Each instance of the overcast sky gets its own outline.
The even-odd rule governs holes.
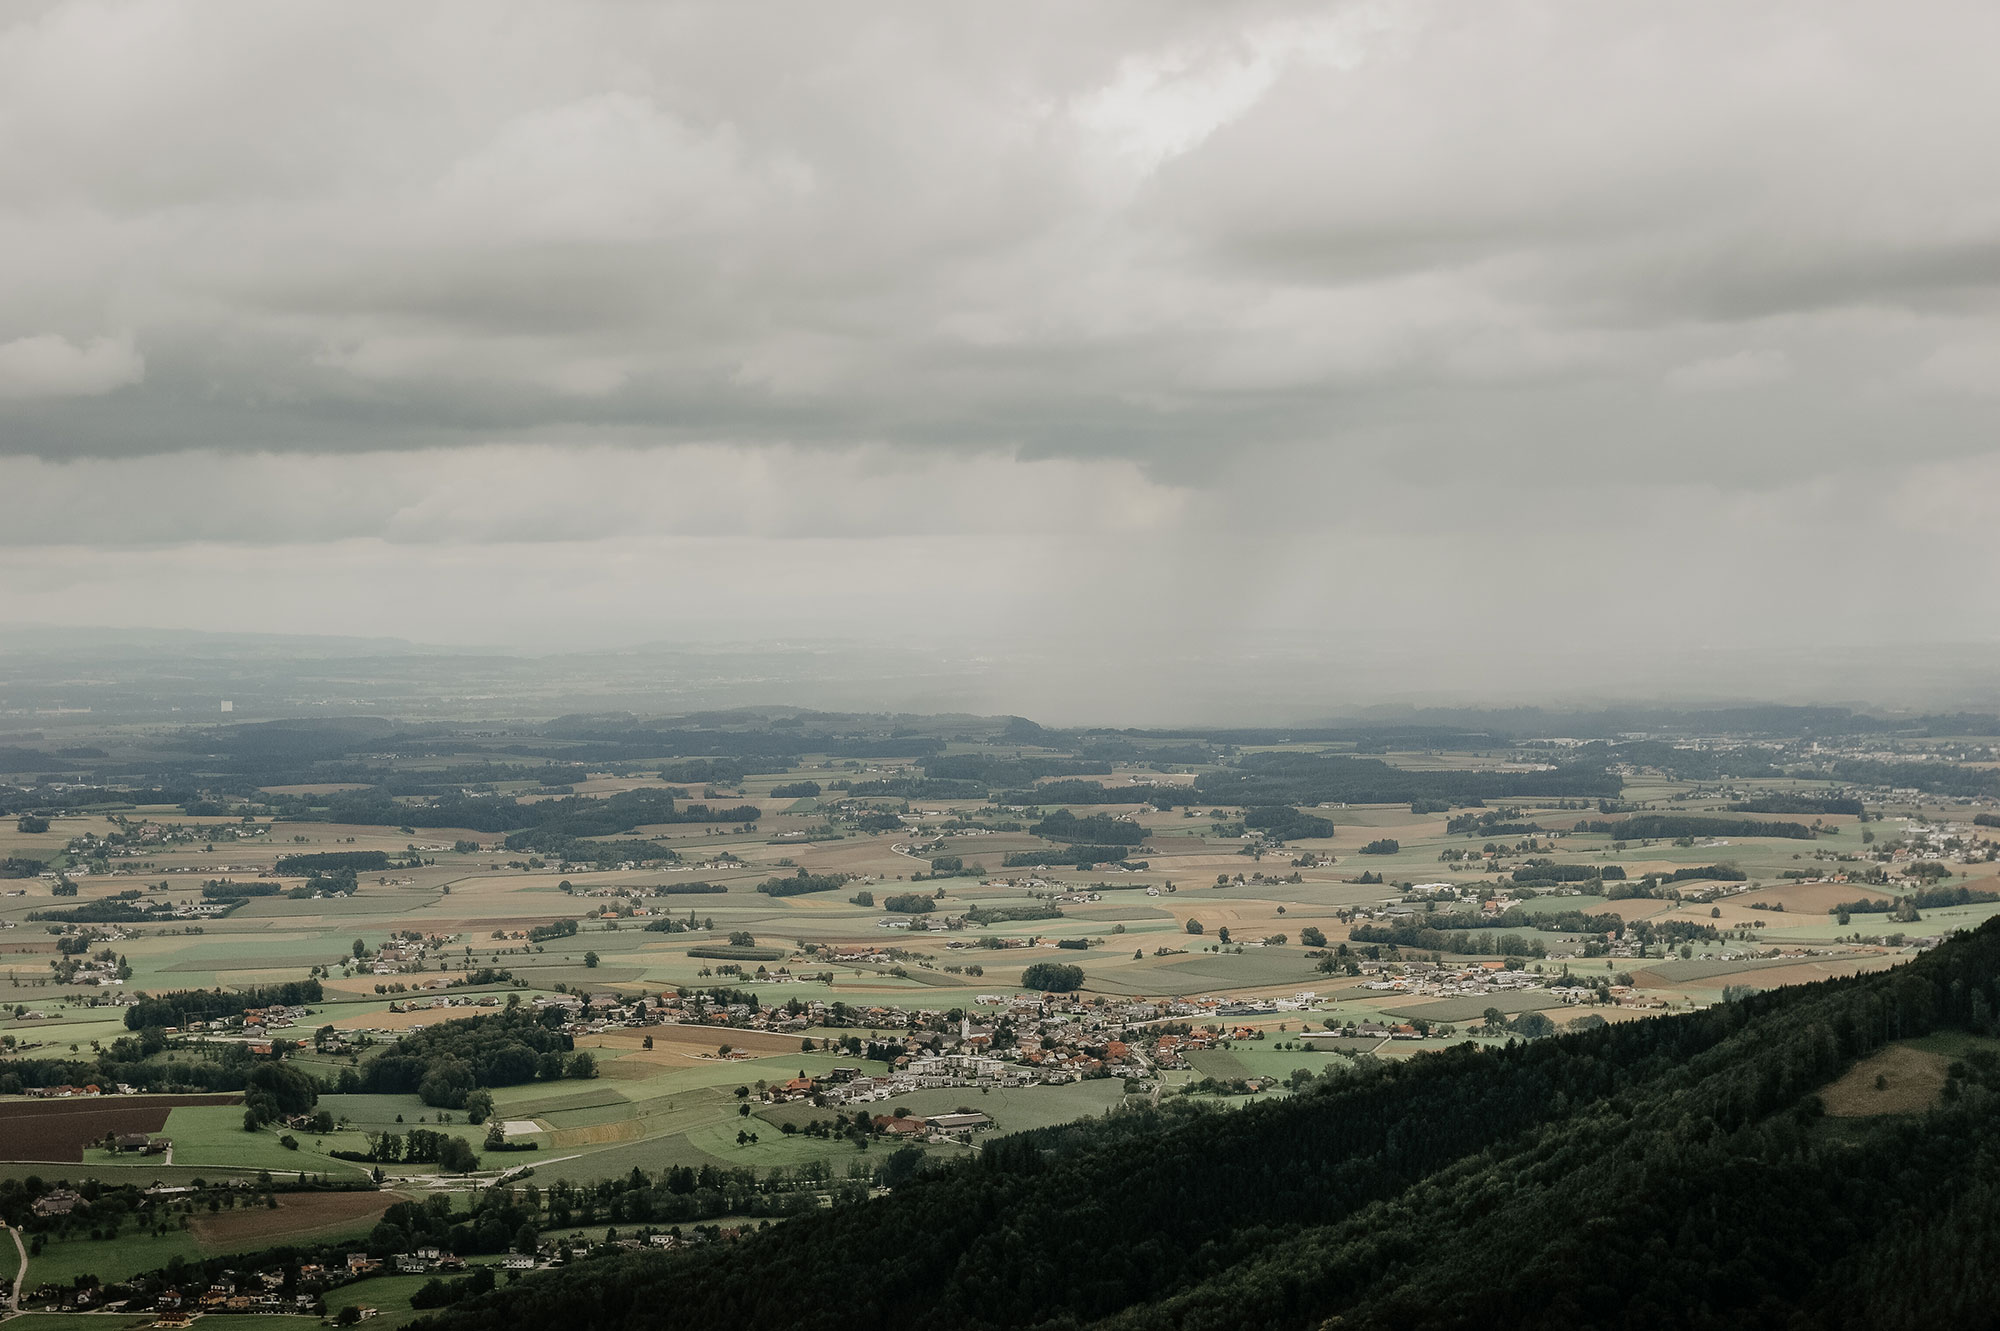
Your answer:
[[[1566,3],[701,5],[18,1],[0,19],[0,621],[402,635],[431,641],[530,645],[832,636],[1039,649],[1105,669],[1259,645],[1406,655],[1464,686],[1530,680],[1554,641],[1584,647],[1612,680],[1625,660],[1703,649],[2000,639],[2000,176],[1990,161],[2000,134],[2000,8],[1988,3]]]

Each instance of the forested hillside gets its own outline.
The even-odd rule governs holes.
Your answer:
[[[588,1260],[456,1307],[427,1324],[436,1328],[617,1328],[743,1325],[1107,1328],[1362,1327],[1578,1326],[1984,1326],[1996,1317],[1985,1275],[2000,1252],[2000,1060],[1982,1047],[2000,1007],[2000,924],[1990,924],[1889,972],[1774,992],[1698,1013],[1625,1023],[1488,1052],[1468,1047],[1327,1078],[1299,1096],[1230,1112],[1187,1108],[1184,1103],[994,1141],[973,1161],[918,1175],[888,1197],[701,1250]],[[1934,1105],[1919,1113],[1828,1119],[1818,1093],[1860,1058],[1886,1044],[1941,1032],[1968,1035]]]

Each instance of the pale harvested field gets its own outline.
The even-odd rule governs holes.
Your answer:
[[[1578,1020],[1587,1014],[1601,1017],[1608,1023],[1615,1023],[1640,1020],[1660,1015],[1658,1010],[1626,1008],[1610,1004],[1569,1009],[1547,1009],[1544,1013],[1567,1029],[1573,1028]]]
[[[1600,906],[1592,907],[1590,913],[1612,914],[1627,921],[1650,918],[1671,913],[1676,909],[1673,903],[1650,898],[1636,897],[1607,902]],[[1705,914],[1707,907],[1701,907],[1701,912]]]
[[[551,1134],[551,1146],[556,1149],[613,1144],[640,1140],[645,1134],[645,1124],[636,1117],[601,1124],[559,1129]]]
[[[618,1031],[591,1038],[591,1043],[599,1047],[628,1049],[634,1051],[627,1056],[643,1059],[648,1052],[711,1053],[722,1043],[755,1054],[798,1051],[803,1036],[695,1025],[664,1025],[645,1028],[641,1031]],[[656,1043],[653,1052],[640,1049],[644,1036],[651,1036]]]
[[[1946,1056],[1902,1045],[1892,1045],[1860,1061],[1820,1094],[1828,1114],[1837,1117],[1859,1117],[1918,1112],[1934,1104],[1945,1083],[1950,1060]],[[1883,1089],[1876,1089],[1877,1077],[1884,1079]]]
[[[1274,859],[1261,866],[1233,852],[1209,851],[1205,853],[1188,853],[1169,856],[1147,857],[1155,869],[1175,875],[1187,875],[1192,882],[1183,886],[1198,885],[1198,879],[1206,877],[1211,883],[1215,874],[1227,871],[1232,878],[1237,872],[1275,871],[1278,862]],[[1175,882],[1182,883],[1181,879],[1176,877]]]
[[[380,1215],[391,1205],[404,1199],[387,1191],[278,1194],[276,1209],[261,1206],[193,1217],[189,1227],[205,1249],[216,1251],[253,1239],[263,1247],[359,1223]]]
[[[298,823],[280,821],[274,828],[268,848],[277,855],[313,850],[339,849],[400,851],[413,841],[421,844],[473,840],[486,844],[498,839],[495,834],[460,828],[420,828],[409,834],[392,827],[310,822]],[[294,835],[307,837],[307,842],[295,843],[290,840]]]
[[[711,1047],[707,1058],[676,1048],[659,1048],[627,1054],[615,1059],[606,1059],[599,1064],[598,1076],[610,1081],[648,1080],[666,1069],[682,1068],[716,1060]],[[581,1047],[591,1047],[588,1041]]]
[[[1731,984],[1749,984],[1761,989],[1811,982],[1885,968],[1897,960],[1892,956],[1860,956],[1816,961],[1802,961],[1782,966],[1747,966],[1741,971],[1720,972],[1699,980],[1669,980],[1650,968],[1632,972],[1640,988],[1682,992],[1696,989],[1715,990]]]
[[[404,1031],[417,1027],[430,1027],[445,1021],[500,1012],[501,1008],[473,1006],[400,1012],[379,1011],[340,1018],[331,1023],[337,1029],[380,1029]],[[367,997],[374,997],[371,984]]]
[[[1731,900],[1746,908],[1752,903],[1783,904],[1786,913],[1801,913],[1824,917],[1832,907],[1842,903],[1866,899],[1887,900],[1893,895],[1863,884],[1810,883],[1806,884],[1786,884],[1744,894]]]
[[[1762,987],[1773,987],[1814,982],[1819,980],[1883,969],[1895,964],[1898,958],[1891,956],[1840,959],[1821,962],[1801,962],[1788,966],[1769,968],[1755,972],[1752,981]]]

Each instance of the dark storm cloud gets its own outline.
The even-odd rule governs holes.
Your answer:
[[[1266,442],[1340,449],[1386,421],[1463,453],[1468,432],[1566,458],[1668,392],[1730,379],[1698,368],[1746,357],[1799,402],[1854,396],[1853,360],[1873,364],[1872,401],[1933,402],[1941,456],[1990,426],[1990,403],[1918,368],[1992,340],[2000,193],[1976,162],[2000,115],[1983,60],[2000,21],[1982,5],[1493,5],[908,7],[53,5],[18,11],[0,34],[1,448],[57,456],[216,448],[385,449],[519,438],[955,445],[1188,460]],[[1707,410],[1711,425],[1779,453],[1804,449],[1759,402]]]
[[[1707,647],[1842,641],[1855,606],[1888,605],[1930,637],[1992,636],[2000,563],[1984,533],[2000,473],[2000,184],[1983,160],[2000,130],[2000,10],[1976,3],[1572,3],[671,5],[51,0],[0,14],[0,487],[14,520],[0,536],[0,621],[184,623],[193,587],[208,627],[540,642],[849,630],[1004,642],[1101,665],[1103,606],[1128,607],[1132,677],[1190,644],[1409,653],[1434,679],[1533,687],[1559,605],[1604,653],[1564,667],[1574,679],[1667,637]],[[1806,569],[1850,598],[1771,596]]]

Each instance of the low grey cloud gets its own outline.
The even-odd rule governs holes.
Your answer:
[[[1079,644],[1114,604],[1156,655],[1182,635],[1327,642],[1385,623],[1437,653],[1541,643],[1536,617],[1493,608],[1571,596],[1601,633],[1644,637],[1648,615],[1611,609],[1635,585],[1708,607],[1681,627],[1698,640],[1838,638],[1811,597],[1793,615],[1736,592],[1815,559],[1866,595],[1893,599],[1947,557],[1954,575],[1924,602],[1926,633],[1990,637],[1997,557],[1966,536],[2000,483],[2000,189],[1981,154],[2000,128],[2000,10],[1968,0],[1784,0],[1635,7],[1542,0],[1328,4],[696,5],[49,0],[0,13],[0,493],[0,619],[157,618],[186,585],[229,588],[208,605],[235,627],[385,631],[469,641],[752,628],[727,579],[699,593],[659,569],[719,568],[768,590],[762,622],[944,626],[966,636]],[[480,590],[504,587],[520,615],[496,616]]]
[[[16,11],[0,32],[0,344],[129,350],[69,380],[113,396],[73,412],[19,404],[0,409],[0,448],[54,456],[213,448],[396,449],[524,436],[630,442],[881,443],[1132,456],[1171,468],[1262,442],[1342,448],[1373,428],[1423,431],[1476,466],[1486,436],[1569,468],[1589,438],[1753,353],[1802,401],[1837,396],[1857,431],[1946,393],[1921,446],[1945,456],[1986,437],[1988,410],[1926,370],[1943,349],[1992,339],[2000,194],[1973,162],[2000,115],[1983,60],[2000,17],[1978,4],[1694,3],[1650,12],[1582,5],[1052,6],[986,14],[929,7],[485,6],[52,3]],[[1814,443],[1772,435],[1765,403],[1699,423],[1747,439],[1777,467]]]
[[[127,338],[98,337],[80,345],[54,333],[15,338],[0,344],[0,399],[64,398],[102,395],[141,381],[144,376],[144,361]]]

